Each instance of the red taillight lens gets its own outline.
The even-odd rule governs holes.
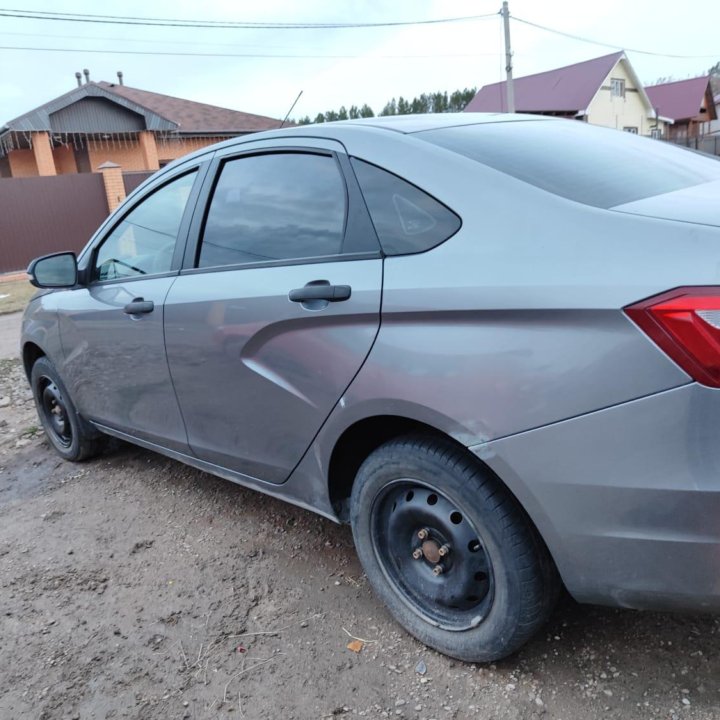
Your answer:
[[[690,287],[673,290],[645,300],[625,308],[625,312],[645,333],[697,382],[713,387],[720,387],[720,287]]]

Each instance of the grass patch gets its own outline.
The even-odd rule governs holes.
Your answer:
[[[0,282],[0,315],[19,311],[23,310],[36,290],[26,279]]]

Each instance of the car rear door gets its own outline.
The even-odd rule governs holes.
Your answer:
[[[197,213],[191,231],[195,251],[186,255],[185,266],[166,298],[165,333],[168,361],[193,452],[200,458],[254,478],[281,484],[289,475],[368,355],[379,328],[383,262],[379,246],[341,144],[307,140],[286,147],[268,141],[219,152],[207,178],[205,215]]]
[[[165,298],[180,269],[190,221],[206,167],[198,161],[161,178],[115,218],[80,261],[89,283],[63,294],[58,303],[58,315],[64,358],[60,370],[70,393],[84,417],[105,426],[182,451],[188,450],[186,433],[170,377],[165,354],[163,320]]]

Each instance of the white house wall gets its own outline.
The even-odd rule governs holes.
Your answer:
[[[626,61],[622,58],[606,77],[591,103],[586,116],[587,122],[593,124],[622,130],[628,127],[636,127],[639,135],[649,135],[656,124],[655,118],[651,116],[651,111],[646,105],[631,74],[627,69]],[[625,97],[616,97],[611,94],[611,78],[617,78],[625,81]],[[664,135],[665,131],[665,123],[658,121]]]

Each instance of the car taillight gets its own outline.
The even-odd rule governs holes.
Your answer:
[[[626,313],[647,335],[696,381],[712,387],[720,387],[720,287],[688,287],[673,290],[647,299],[625,308]]]

